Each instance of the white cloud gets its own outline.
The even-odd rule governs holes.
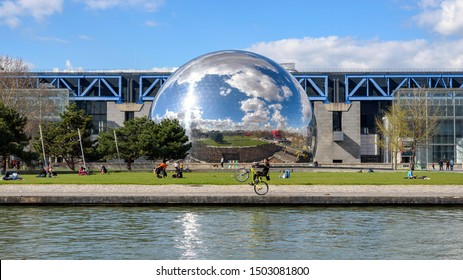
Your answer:
[[[244,93],[250,97],[260,97],[268,101],[283,101],[283,97],[281,91],[280,93],[279,87],[275,82],[270,76],[262,76],[258,69],[249,69],[252,71],[241,71],[235,74],[233,74],[227,79],[224,81],[232,87],[237,89]],[[255,77],[259,77],[258,79]]]
[[[65,63],[66,69],[67,70],[72,70],[73,68],[73,67],[71,62],[68,58]]]
[[[168,73],[170,74],[174,72],[179,68],[177,67],[153,67],[149,69],[149,71],[154,72],[164,73]]]
[[[91,9],[101,10],[113,8],[118,7],[136,7],[150,12],[155,11],[163,4],[164,0],[83,0],[86,6]]]
[[[268,107],[273,110],[272,118],[271,116],[272,121],[276,123],[278,129],[284,129],[288,128],[287,119],[287,118],[282,115],[281,111],[283,110],[283,106],[280,104],[273,104]]]
[[[63,6],[63,0],[9,0],[3,1],[0,5],[0,24],[5,24],[12,28],[19,26],[21,22],[21,18],[26,17],[32,16],[35,20],[40,21],[47,17],[52,15],[56,13],[61,13]]]
[[[59,68],[60,67],[55,67],[51,70],[54,72],[81,72],[85,70],[81,67],[74,67],[71,62],[70,59],[67,59],[65,62],[65,66],[64,70]]]
[[[175,72],[178,68],[179,67],[154,67],[150,69],[153,72],[159,72],[163,73],[161,72],[171,73]]]
[[[34,36],[35,39],[41,41],[47,41],[54,42],[62,44],[65,44],[70,43],[67,40],[56,37],[52,37],[38,36]]]
[[[430,27],[433,31],[445,36],[458,35],[463,35],[463,0],[447,0],[443,1],[431,0],[422,0],[420,3],[420,7],[423,11],[418,15],[415,18],[419,25],[423,27]]]
[[[242,120],[245,127],[252,128],[258,128],[267,123],[270,119],[270,112],[268,107],[266,106],[266,102],[258,98],[251,98],[246,100],[241,101],[241,109],[244,113]]]
[[[221,87],[219,95],[220,94],[222,96],[226,96],[230,94],[232,91],[232,89],[230,88]]]
[[[330,36],[317,38],[308,37],[300,39],[287,39],[275,41],[255,43],[248,50],[264,55],[280,63],[291,62],[296,63],[296,69],[300,71],[318,69],[386,69],[440,68],[454,68],[461,69],[463,65],[463,40],[430,42],[421,39],[402,41],[360,40],[349,37]]]
[[[146,21],[145,21],[144,25],[148,27],[154,27],[158,26],[158,23],[156,21],[148,20]]]
[[[85,41],[90,41],[94,40],[94,38],[88,35],[82,34],[78,36],[79,39]]]
[[[52,15],[63,11],[64,0],[8,0],[0,2],[0,24],[4,24],[12,28],[18,27],[21,23],[22,19],[29,17],[33,18],[37,21],[41,21]],[[164,0],[88,0],[80,1],[74,0],[77,2],[82,3],[90,9],[102,10],[119,7],[126,8],[137,8],[145,11],[152,12],[157,10],[163,4]],[[145,23],[149,26],[154,26],[155,22],[153,20]]]

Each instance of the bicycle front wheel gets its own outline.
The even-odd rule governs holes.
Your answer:
[[[248,170],[245,168],[240,168],[236,170],[235,171],[235,179],[240,182],[245,182],[249,177],[249,170]]]
[[[268,184],[266,182],[262,181],[261,181],[254,185],[254,190],[257,195],[264,195],[268,192],[269,188]]]

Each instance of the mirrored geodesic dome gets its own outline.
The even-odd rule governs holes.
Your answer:
[[[193,145],[189,155],[194,159],[209,162],[219,162],[222,156],[226,162],[233,161],[248,162],[259,161],[266,157],[272,157],[279,162],[291,162],[312,161],[316,148],[316,124],[311,105],[305,92],[295,78],[277,63],[261,55],[244,51],[220,51],[207,54],[194,59],[182,66],[170,77],[157,94],[151,110],[151,118],[157,122],[164,118],[176,118],[186,130]]]

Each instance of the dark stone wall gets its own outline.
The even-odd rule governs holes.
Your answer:
[[[249,162],[260,161],[266,157],[270,157],[283,148],[275,144],[271,143],[256,146],[244,147],[223,147],[207,146],[197,145],[196,142],[190,150],[191,156],[196,159],[207,162],[220,162],[221,157],[224,156],[225,162],[232,160],[237,160],[241,162]]]

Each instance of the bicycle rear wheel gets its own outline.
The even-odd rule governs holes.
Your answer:
[[[256,184],[254,184],[254,190],[256,194],[260,195],[264,195],[268,192],[269,188],[268,184],[266,182],[262,181],[261,181]]]
[[[249,170],[245,168],[240,168],[236,170],[235,171],[235,179],[240,182],[245,182],[249,177]]]

